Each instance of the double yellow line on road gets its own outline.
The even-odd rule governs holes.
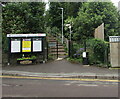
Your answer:
[[[74,78],[63,78],[49,77],[35,77],[21,76],[8,76],[2,75],[4,76],[0,76],[0,78],[10,78],[23,79],[32,79],[41,80],[39,79],[44,80],[42,79],[47,80],[71,80],[84,81],[96,81],[109,82],[120,82],[120,80],[115,80],[101,79],[88,79]]]

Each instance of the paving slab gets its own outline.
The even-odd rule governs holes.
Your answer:
[[[94,66],[85,66],[81,64],[75,64],[71,63],[64,59],[63,60],[59,58],[58,60],[51,62],[50,62],[43,64],[29,65],[25,65],[9,66],[5,66],[1,69],[3,69],[2,73],[5,75],[13,75],[30,76],[47,77],[65,77],[80,78],[103,79],[119,79],[119,74],[118,69],[113,69],[105,68]]]

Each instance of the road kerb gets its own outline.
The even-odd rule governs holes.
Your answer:
[[[23,74],[9,73],[4,73],[1,75],[6,76],[17,76],[21,77],[19,76],[30,77],[38,77],[51,78],[71,78],[76,79],[74,78],[83,79],[100,79],[113,80],[120,80],[120,77],[118,76],[113,76],[115,75],[111,76],[106,75],[108,76],[104,75],[105,76],[101,75],[71,75],[67,76],[59,75],[55,75],[51,76],[47,75],[43,76],[45,75],[38,75],[30,74],[32,75]]]
[[[75,78],[61,78],[47,77],[34,77],[20,76],[0,76],[0,78],[10,78],[23,79],[34,79],[38,80],[38,79],[51,80],[70,80],[83,81],[96,81],[109,82],[120,82],[120,80],[113,80],[99,79],[89,79]]]

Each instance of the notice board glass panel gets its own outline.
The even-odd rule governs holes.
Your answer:
[[[31,39],[27,39],[29,38],[25,39],[22,39],[22,52],[31,52]]]
[[[34,38],[33,41],[33,52],[41,52],[42,50],[42,40],[39,38]]]
[[[20,52],[21,47],[21,43],[20,39],[12,39],[11,42],[11,53],[16,53]]]

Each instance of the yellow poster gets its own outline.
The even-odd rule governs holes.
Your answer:
[[[23,39],[22,42],[22,52],[31,52],[31,39]]]

